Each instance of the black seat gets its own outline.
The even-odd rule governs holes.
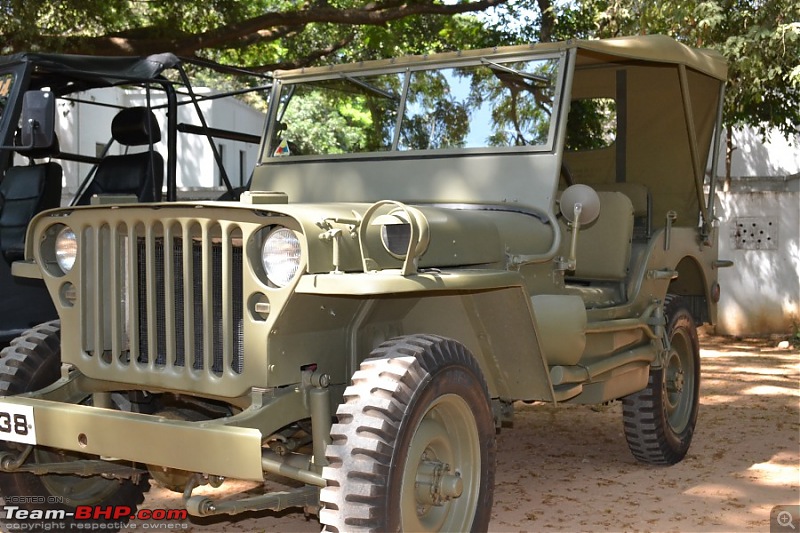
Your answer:
[[[61,201],[62,177],[62,166],[53,162],[34,164],[33,160],[53,156],[59,154],[58,141],[54,136],[53,146],[31,150],[17,149],[19,154],[30,158],[31,164],[27,166],[13,166],[8,168],[0,184],[0,251],[9,263],[23,258],[26,228],[33,217],[41,211],[59,206]]]
[[[94,195],[133,195],[141,202],[151,202],[160,200],[164,168],[163,157],[153,149],[139,153],[105,156],[98,165],[92,181],[82,192],[76,205],[88,205]],[[120,110],[112,122],[112,138],[123,146],[151,146],[161,140],[161,133],[156,119],[152,111],[144,107],[133,107]]]

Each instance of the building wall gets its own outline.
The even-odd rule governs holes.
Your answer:
[[[731,335],[758,335],[790,333],[800,325],[800,192],[798,186],[800,179],[796,178],[787,183],[786,191],[751,190],[734,184],[730,191],[718,194],[721,208],[720,241],[720,258],[734,260],[734,267],[722,269],[719,276],[722,291],[716,332]]]
[[[770,131],[765,142],[755,128],[733,129],[733,147],[731,176],[733,180],[751,180],[757,178],[777,178],[779,182],[786,177],[800,174],[800,133],[789,139],[776,131]],[[719,149],[720,165],[720,173],[724,172],[724,165],[725,147],[723,142]]]
[[[719,307],[717,333],[743,336],[793,333],[800,325],[800,134],[789,140],[774,132],[765,144],[755,130],[735,130],[730,183],[718,191],[720,258],[734,260],[734,267],[720,270],[722,293]],[[720,173],[724,172],[724,147],[720,147]]]
[[[111,139],[111,123],[116,113],[115,108],[60,100],[57,109],[57,133],[62,151],[74,153],[98,155],[97,150]],[[194,191],[201,189],[221,190],[222,182],[206,137],[180,133],[177,142],[178,155],[177,182],[179,189]],[[201,102],[200,106],[210,127],[218,128],[260,136],[263,132],[264,114],[233,98],[223,98],[217,100]],[[258,145],[215,138],[216,147],[221,147],[223,161],[232,185],[237,186],[247,181],[257,160]],[[142,91],[113,88],[92,91],[81,96],[94,104],[108,104],[123,107],[146,104],[146,96]],[[65,196],[71,196],[92,168],[91,165],[63,161]],[[178,121],[196,125],[202,124],[192,104],[179,106]],[[166,110],[156,108],[155,113],[162,132],[162,141],[156,144],[156,149],[166,157]],[[114,142],[108,153],[112,155],[145,150],[146,146],[126,148]],[[150,103],[155,107],[165,104],[164,98],[158,94],[152,94]],[[195,89],[199,94],[208,93],[200,89]]]

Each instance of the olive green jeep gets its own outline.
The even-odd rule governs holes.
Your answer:
[[[326,531],[486,531],[491,516],[497,429],[513,420],[514,401],[595,404],[622,399],[624,432],[634,457],[661,466],[681,461],[689,448],[697,417],[700,374],[697,324],[714,323],[720,292],[716,270],[731,263],[718,259],[713,200],[705,200],[705,166],[719,122],[726,67],[720,54],[692,49],[660,35],[497,48],[275,73],[267,128],[250,188],[239,201],[156,204],[120,203],[50,210],[36,217],[28,229],[24,260],[13,264],[14,275],[44,280],[61,317],[21,336],[2,354],[0,390],[11,391],[0,403],[0,490],[4,497],[59,496],[65,509],[81,505],[130,506],[141,504],[148,476],[183,494],[188,512],[195,516],[295,507],[317,514]],[[196,487],[233,478],[263,482],[268,475],[289,478],[291,489],[241,497],[216,498],[192,494]]]

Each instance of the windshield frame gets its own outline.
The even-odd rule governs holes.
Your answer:
[[[391,64],[371,69],[358,69],[359,65],[348,65],[340,69],[332,66],[328,72],[308,74],[296,73],[289,75],[276,72],[270,102],[266,129],[258,164],[286,164],[306,161],[438,157],[496,154],[552,152],[557,142],[559,124],[561,117],[569,52],[565,50],[541,52],[526,51],[494,56],[489,53],[451,58],[434,62],[428,61],[407,62],[397,65]],[[416,72],[457,68],[489,66],[497,64],[502,65],[524,61],[549,60],[555,60],[553,95],[546,141],[540,144],[521,146],[489,146],[400,150],[398,146],[399,127],[395,128],[394,139],[390,150],[357,152],[333,154],[297,155],[289,157],[276,157],[271,153],[274,149],[273,142],[279,134],[277,124],[287,107],[280,99],[285,91],[302,84],[329,80],[357,78],[391,74],[403,74],[403,84],[398,107],[398,126],[402,120],[408,98],[410,77]]]
[[[21,110],[21,94],[27,86],[26,79],[26,65],[21,62],[0,68],[0,76],[8,74],[12,76],[12,85],[7,96],[7,103],[0,116],[0,145],[5,146],[12,146],[14,135]],[[3,151],[8,150],[4,148]]]

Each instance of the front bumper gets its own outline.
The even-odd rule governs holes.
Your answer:
[[[262,433],[256,429],[227,425],[232,419],[211,420],[202,422],[185,422],[154,415],[134,413],[27,397],[3,397],[3,403],[33,406],[37,438],[36,445],[162,466],[226,477],[259,481],[263,480],[261,447]]]

